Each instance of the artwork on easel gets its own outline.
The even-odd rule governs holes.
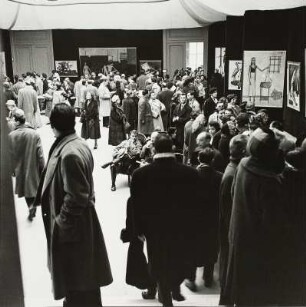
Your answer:
[[[287,65],[287,107],[293,109],[297,111],[300,111],[300,65],[302,65],[298,62],[288,62]]]
[[[247,101],[251,104],[255,104],[256,107],[262,107],[283,108],[283,97],[285,74],[285,69],[286,51],[244,51],[243,68],[243,99]]]
[[[215,50],[215,72],[217,72],[221,74],[223,78],[225,75],[225,58],[226,48],[224,47],[216,47]]]
[[[228,90],[241,90],[242,84],[242,61],[240,60],[230,60],[229,63],[228,85]]]

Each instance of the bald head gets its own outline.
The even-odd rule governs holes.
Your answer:
[[[245,155],[246,157],[246,148],[248,140],[248,138],[247,136],[242,134],[238,134],[232,138],[229,145],[230,155],[230,159],[233,161],[239,162]]]
[[[210,145],[211,138],[212,138],[210,133],[206,132],[201,132],[197,137],[196,142],[199,147],[204,148]]]

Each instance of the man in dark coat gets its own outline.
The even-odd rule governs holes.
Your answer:
[[[151,134],[152,133],[154,129],[153,122],[153,117],[151,107],[148,100],[148,90],[143,90],[142,93],[142,97],[140,97],[138,104],[138,132],[139,132],[147,136]]]
[[[178,152],[183,150],[184,138],[184,130],[185,124],[189,121],[192,110],[188,103],[187,102],[187,98],[185,93],[181,93],[179,97],[179,101],[180,101],[173,111],[173,121],[176,127],[176,141],[178,148],[177,147]]]
[[[166,83],[168,84],[163,84],[162,87],[162,91],[158,93],[157,99],[158,99],[164,104],[166,109],[164,113],[162,113],[162,117],[164,129],[166,132],[168,129],[168,125],[170,124],[169,119],[170,121],[170,114],[172,99],[174,92],[170,90],[173,86],[173,83],[171,82]]]
[[[17,109],[13,116],[16,127],[9,135],[9,139],[10,151],[12,159],[12,170],[16,177],[15,193],[20,197],[24,197],[29,208],[29,214],[28,218],[31,222],[36,213],[31,209],[38,189],[40,177],[44,168],[45,164],[41,140],[39,134],[30,125],[25,122],[25,117],[24,113],[21,109]]]
[[[130,127],[128,132],[133,130],[137,129],[137,124],[138,110],[138,106],[135,100],[131,97],[132,93],[131,89],[126,92],[126,97],[123,99],[122,104],[123,111],[126,117],[126,121],[130,124]]]
[[[50,124],[56,139],[50,150],[48,163],[41,180],[35,205],[41,204],[44,224],[46,233],[48,249],[48,265],[52,278],[54,298],[57,300],[65,297],[64,307],[88,306],[95,307],[101,306],[100,287],[108,285],[112,282],[112,276],[102,232],[94,206],[95,202],[93,180],[92,174],[94,163],[91,152],[86,143],[75,134],[75,113],[73,108],[64,103],[58,103],[52,110],[50,118]]]
[[[156,137],[154,143],[154,147],[156,152],[153,163],[136,170],[133,175],[131,185],[131,196],[130,201],[132,202],[134,213],[135,236],[144,236],[147,242],[148,258],[150,269],[150,274],[157,283],[158,287],[160,300],[164,306],[172,306],[171,291],[173,296],[178,294],[180,284],[187,276],[191,267],[194,262],[194,254],[196,242],[195,236],[198,231],[198,223],[200,202],[199,201],[199,176],[196,170],[177,162],[172,151],[172,142],[170,136],[160,132]]]
[[[279,175],[282,171],[284,166],[283,159],[280,159],[277,141],[272,130],[258,128],[253,133],[248,142],[247,147],[250,157],[243,158],[238,166],[233,185],[233,204],[229,230],[229,253],[227,275],[224,294],[227,300],[226,305],[234,304],[247,306],[256,305],[278,305],[280,298],[280,286],[284,257],[284,235],[285,219],[282,192],[282,187]]]
[[[226,298],[223,297],[223,293],[226,279],[227,266],[228,262],[228,251],[229,247],[228,238],[228,232],[232,209],[232,185],[235,173],[238,165],[240,161],[246,154],[246,148],[248,137],[240,134],[232,138],[230,142],[230,161],[226,168],[222,178],[220,189],[220,196],[219,233],[220,251],[219,262],[219,277],[221,290],[220,297],[220,305],[226,305]]]
[[[214,113],[215,109],[216,109],[216,105],[218,101],[217,98],[218,93],[216,88],[211,88],[210,92],[209,90],[210,97],[204,101],[203,110],[206,121],[208,124],[209,118],[209,116]]]
[[[204,266],[203,277],[205,287],[211,287],[213,282],[214,264],[216,263],[218,256],[218,235],[219,213],[219,190],[222,177],[222,173],[218,172],[212,167],[212,163],[214,156],[214,149],[207,147],[200,152],[198,157],[200,164],[197,168],[200,175],[200,188],[202,193],[201,197],[202,215],[203,219],[201,225],[201,232],[199,233],[197,257],[197,260],[193,269],[188,279],[185,284],[191,291],[196,291],[197,289],[195,282],[196,276],[196,271],[197,267]]]
[[[196,148],[191,156],[190,162],[193,167],[195,167],[199,164],[198,157],[199,153],[204,149],[207,147],[211,147],[212,149],[211,140],[211,136],[208,132],[203,132],[199,133],[196,139],[197,146]],[[222,155],[218,149],[213,148],[214,152],[214,157],[212,163],[212,165],[214,169],[223,173],[225,168],[225,164],[224,159]]]

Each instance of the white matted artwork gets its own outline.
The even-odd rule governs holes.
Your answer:
[[[224,78],[225,72],[225,58],[226,48],[224,47],[216,47],[215,50],[215,72],[217,69],[219,74],[220,73]]]
[[[55,61],[55,67],[57,71],[61,77],[74,77],[78,76],[77,61],[66,60],[62,60],[60,61]]]
[[[244,51],[243,68],[243,99],[256,106],[257,107],[264,107],[283,108],[283,97],[285,74],[285,69],[286,51]]]
[[[230,60],[229,63],[228,85],[228,90],[241,90],[242,84],[242,60]]]
[[[300,68],[301,64],[298,62],[289,62],[288,60],[287,65],[287,107],[291,108],[297,111],[300,111]]]
[[[5,56],[5,52],[1,51],[3,52],[0,52],[0,75],[1,77],[6,76],[6,67]]]

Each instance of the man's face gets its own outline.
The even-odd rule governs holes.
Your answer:
[[[232,114],[233,113],[229,110],[225,110],[225,114],[224,112],[225,117],[230,118]]]
[[[187,93],[187,98],[190,102],[194,97],[191,93]]]
[[[186,95],[185,94],[181,94],[180,97],[180,102],[181,104],[185,104],[186,102]]]
[[[217,111],[220,112],[223,108],[223,104],[222,103],[218,103],[216,106]]]
[[[197,141],[196,139],[197,144],[199,147],[204,148],[208,146],[209,144],[210,139],[209,141],[207,138],[203,137],[199,138],[197,138]]]
[[[215,135],[216,131],[216,128],[213,126],[209,126],[209,132],[212,136]]]
[[[218,95],[217,91],[216,91],[212,93],[212,97],[215,98],[217,98],[217,93]]]

